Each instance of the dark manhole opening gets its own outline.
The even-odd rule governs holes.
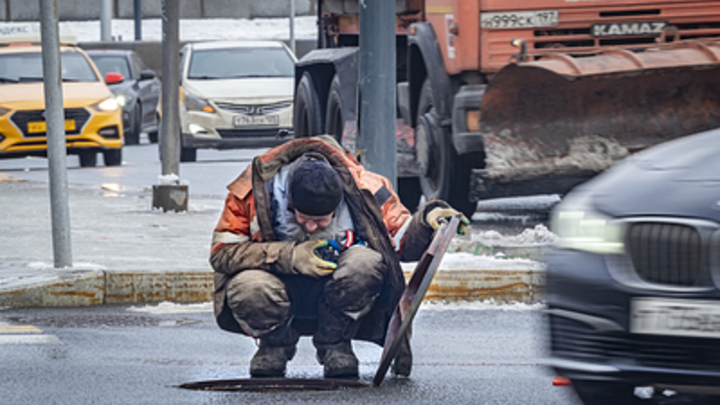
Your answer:
[[[184,383],[178,386],[179,388],[196,390],[211,391],[246,391],[265,392],[288,391],[322,391],[368,387],[368,384],[353,380],[333,379],[312,379],[290,378],[250,378],[246,379],[214,380]]]

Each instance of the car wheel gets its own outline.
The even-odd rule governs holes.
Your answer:
[[[572,387],[585,405],[629,405],[642,404],[647,403],[634,395],[634,386],[625,383],[617,382],[593,381],[572,381]]]
[[[156,116],[156,128],[158,128],[158,130],[148,133],[149,142],[154,144],[158,143],[159,138],[158,136],[159,134],[160,118],[157,113]]]
[[[125,140],[125,145],[135,145],[139,144],[141,128],[141,105],[136,102],[131,119],[131,129],[127,133]]]
[[[307,72],[305,72],[299,82],[294,103],[294,125],[295,137],[299,138],[323,134],[322,112],[319,97],[315,89],[311,75]]]
[[[85,151],[78,154],[81,167],[96,167],[97,163],[97,153],[94,151]]]
[[[430,81],[426,79],[422,87],[418,104],[418,117],[416,123],[416,154],[417,160],[423,174],[420,178],[420,185],[423,193],[428,201],[435,199],[444,200],[468,216],[473,215],[477,205],[469,201],[469,189],[470,169],[462,157],[457,155],[451,143],[450,137],[440,125],[435,106],[432,87]]]
[[[340,94],[340,81],[338,75],[335,75],[332,82],[328,95],[326,111],[325,130],[327,134],[333,135],[338,142],[341,142],[344,128],[344,120],[342,114],[342,104]]]
[[[197,149],[193,148],[188,148],[182,147],[181,149],[180,162],[195,162],[197,158]]]
[[[121,148],[117,149],[112,149],[103,151],[103,157],[105,166],[120,166],[122,162],[122,149]]]

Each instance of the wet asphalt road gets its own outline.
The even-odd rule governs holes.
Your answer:
[[[50,309],[0,310],[0,396],[2,404],[229,404],[252,403],[295,404],[301,403],[326,404],[577,404],[571,388],[552,386],[553,372],[540,365],[545,349],[544,321],[540,310],[459,309],[442,306],[424,306],[415,318],[413,342],[415,364],[410,378],[397,378],[389,375],[378,389],[372,387],[331,391],[257,392],[211,392],[180,389],[178,385],[190,382],[248,377],[249,360],[255,350],[254,340],[218,330],[207,304],[204,311],[191,313],[157,313],[129,311],[127,305],[71,309]],[[322,368],[314,360],[314,350],[308,337],[300,340],[297,356],[289,363],[287,378],[322,378]],[[361,362],[360,381],[370,383],[382,352],[379,346],[361,342],[355,344],[355,350]]]

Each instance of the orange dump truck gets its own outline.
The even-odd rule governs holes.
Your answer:
[[[396,0],[397,86],[398,125],[397,136],[399,191],[406,205],[414,207],[421,195],[444,199],[470,213],[479,199],[564,192],[632,153],[659,142],[720,126],[720,1],[619,0]],[[357,49],[359,36],[358,0],[318,0],[318,48],[297,62],[294,124],[296,136],[332,133],[347,147],[354,149],[356,122]]]

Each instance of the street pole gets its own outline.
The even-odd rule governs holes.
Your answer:
[[[71,236],[69,212],[67,173],[67,157],[65,133],[61,70],[61,59],[59,47],[58,13],[57,0],[40,0],[42,57],[43,63],[43,77],[45,104],[45,113],[50,194],[54,263],[55,268],[72,267]]]
[[[135,40],[138,41],[142,40],[142,17],[141,0],[134,0],[134,22]]]
[[[164,211],[187,211],[188,187],[179,183],[179,164],[181,144],[180,140],[179,113],[179,2],[175,0],[163,0],[162,5],[162,85],[161,106],[162,112],[159,145],[162,170],[161,184],[153,187],[153,208],[160,208]]]
[[[359,95],[360,99],[359,110],[360,114],[357,147],[362,163],[367,169],[387,177],[393,183],[393,188],[397,190],[396,148],[395,144],[396,134],[396,67],[395,2],[386,0],[359,0],[360,11],[359,66]]]
[[[101,7],[100,14],[101,36],[101,41],[111,41],[112,37],[111,36],[112,10],[112,0],[101,0],[100,7]]]
[[[295,0],[289,0],[290,4],[290,16],[289,20],[290,36],[290,44],[293,55],[297,54],[296,53],[295,30],[294,23],[295,25],[295,17],[296,13],[295,4]]]

